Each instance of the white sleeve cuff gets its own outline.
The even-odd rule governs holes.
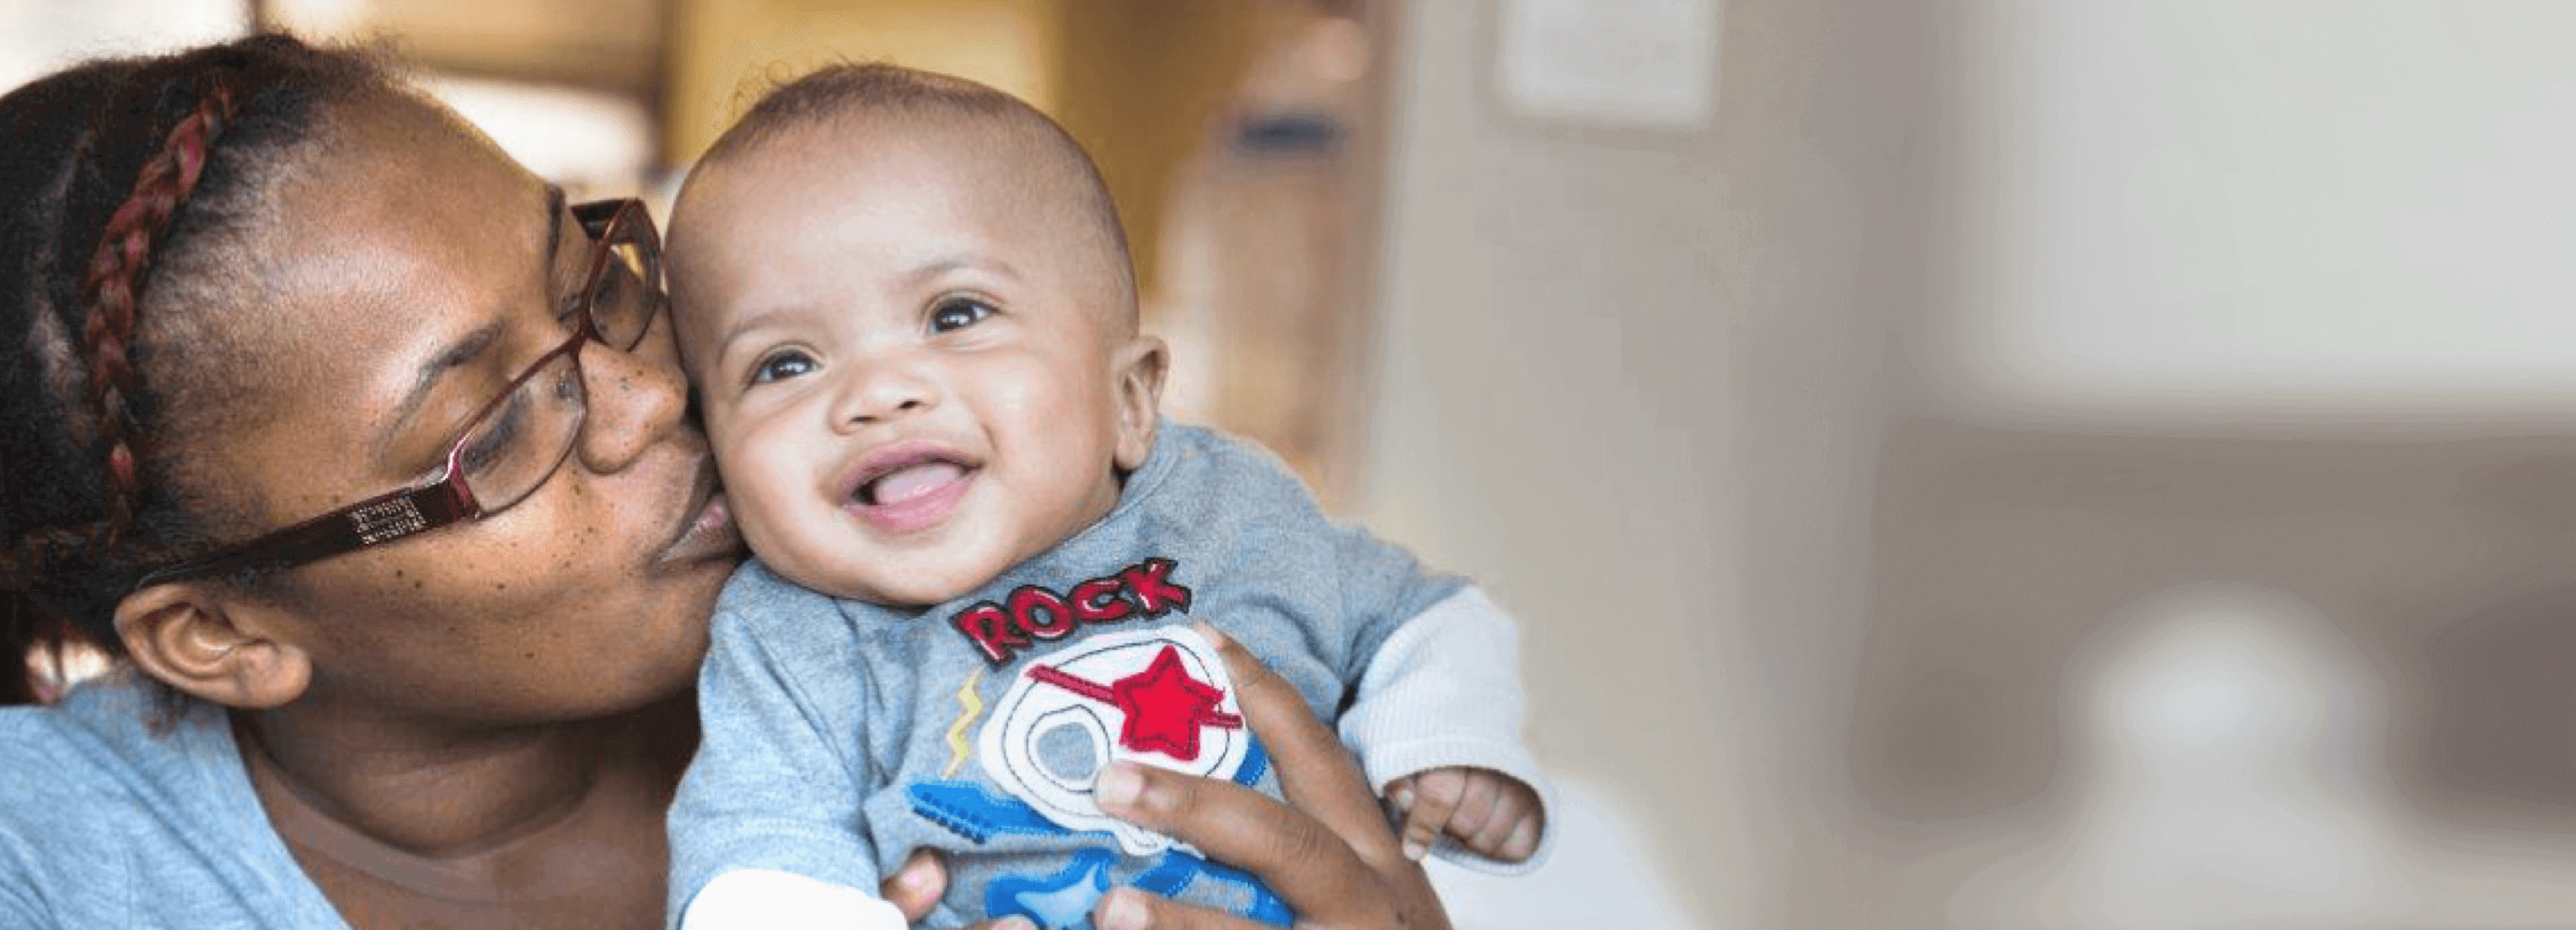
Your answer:
[[[808,928],[819,930],[907,930],[907,920],[893,904],[862,891],[791,873],[762,869],[740,869],[722,873],[697,893],[686,906],[679,930],[731,930],[735,928]]]
[[[1478,589],[1470,586],[1403,622],[1370,659],[1351,707],[1343,715],[1338,729],[1345,742],[1357,750],[1370,785],[1381,794],[1393,780],[1434,768],[1466,765],[1494,770],[1527,784],[1539,795],[1545,825],[1537,851],[1523,863],[1505,863],[1483,857],[1443,837],[1433,850],[1435,856],[1481,872],[1513,876],[1537,868],[1554,845],[1556,805],[1554,790],[1520,740],[1525,704],[1519,680],[1516,629],[1508,616]]]

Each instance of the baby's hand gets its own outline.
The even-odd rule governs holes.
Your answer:
[[[1404,819],[1399,833],[1405,857],[1421,860],[1437,836],[1444,833],[1466,847],[1490,859],[1510,863],[1524,862],[1536,851],[1544,824],[1539,798],[1530,786],[1499,772],[1482,768],[1458,766],[1431,769],[1391,781],[1386,793]]]

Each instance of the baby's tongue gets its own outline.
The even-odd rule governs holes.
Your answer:
[[[881,477],[874,482],[873,503],[890,505],[929,491],[963,476],[963,469],[954,464],[945,462],[929,462],[906,467]]]

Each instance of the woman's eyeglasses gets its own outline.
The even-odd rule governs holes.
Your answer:
[[[593,242],[585,282],[562,313],[573,329],[567,340],[539,358],[471,419],[447,451],[443,473],[434,481],[380,495],[206,556],[148,573],[135,588],[256,568],[286,568],[399,539],[461,521],[483,518],[520,502],[545,483],[571,453],[587,414],[586,384],[580,365],[580,350],[591,340],[623,352],[633,351],[667,302],[662,285],[658,235],[642,201],[630,199],[582,203],[571,210]]]

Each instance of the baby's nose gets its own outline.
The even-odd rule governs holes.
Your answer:
[[[856,425],[870,424],[920,412],[936,405],[939,393],[929,379],[898,367],[889,366],[869,373],[847,394],[841,420]]]

